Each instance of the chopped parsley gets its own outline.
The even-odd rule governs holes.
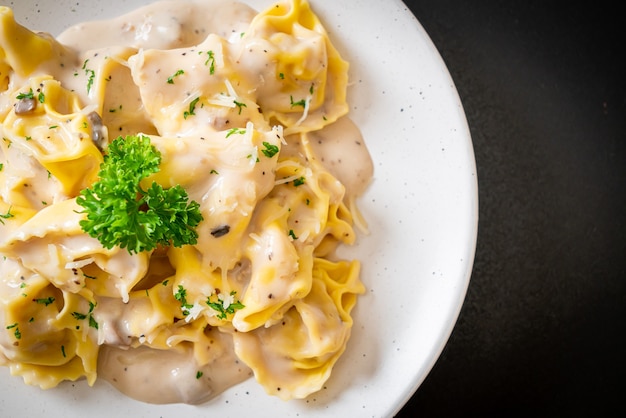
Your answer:
[[[205,66],[209,66],[209,72],[212,76],[213,75],[215,71],[215,60],[214,51],[210,50],[206,52],[208,56],[204,64]],[[200,55],[204,52],[200,51],[199,54]]]
[[[247,107],[247,105],[245,103],[239,102],[235,100],[233,100],[233,102],[238,108],[238,114],[241,114],[242,110],[243,107]]]
[[[297,106],[306,107],[306,100],[304,99],[302,99],[294,103],[293,96],[290,96],[290,103],[292,108]]]
[[[39,304],[43,304],[43,305],[47,306],[51,304],[55,301],[55,298],[53,297],[50,297],[46,298],[39,298],[33,299],[33,301]]]
[[[195,109],[198,102],[200,98],[198,98],[200,97],[196,98],[190,102],[188,111],[185,111],[183,114],[184,119],[186,119],[190,116],[195,115]]]
[[[4,219],[8,219],[13,217],[15,216],[11,213],[10,212],[12,207],[9,207],[9,208],[6,213],[2,214],[0,214],[0,223],[3,224],[4,224],[3,218]]]
[[[72,316],[76,319],[79,320],[83,320],[87,318],[87,316],[88,315],[77,312],[72,312]]]
[[[19,329],[18,323],[16,323],[6,326],[6,329],[14,329],[14,336],[17,340],[21,339],[22,334],[21,333]]]
[[[88,318],[89,326],[93,328],[98,329],[98,324],[94,318],[93,317],[93,311],[96,305],[92,302],[89,302],[90,309],[89,310],[89,314]]]
[[[83,64],[82,69],[86,72],[84,73],[88,76],[87,89],[87,93],[89,93],[93,84],[95,77],[95,71],[91,69],[87,68],[87,64],[89,60],[90,59],[86,59]]]
[[[184,70],[180,69],[179,69],[171,76],[167,78],[167,83],[170,84],[174,84],[174,78],[175,78],[183,74],[184,74]]]
[[[189,308],[190,310],[193,306],[194,305],[188,303],[186,298],[187,296],[187,291],[182,285],[178,285],[177,290],[174,295],[175,299],[179,301],[181,305],[181,310],[183,314],[183,315],[187,316],[189,313]]]
[[[99,329],[98,324],[95,319],[94,319],[92,315],[89,315],[89,321],[88,319],[89,325],[89,327],[96,329]]]
[[[98,325],[97,321],[93,318],[93,311],[96,305],[92,302],[89,302],[89,310],[87,314],[85,314],[78,312],[72,312],[72,314],[71,314],[75,319],[79,320],[83,320],[88,319],[88,321],[89,327],[93,328],[98,329]]]
[[[228,130],[225,138],[227,138],[235,134],[242,134],[242,135],[246,133],[246,131],[245,129],[237,128],[233,128]]]
[[[29,99],[34,99],[34,94],[32,88],[31,88],[28,93],[19,93],[16,97],[16,99],[20,100]]]
[[[278,146],[269,143],[265,141],[262,143],[265,148],[261,150],[264,155],[269,158],[271,158],[279,152],[279,150]]]
[[[207,298],[206,304],[218,313],[216,318],[222,319],[226,319],[228,314],[234,314],[235,311],[241,309],[245,307],[239,300],[235,300],[236,291],[232,290],[229,295],[230,296],[225,297],[221,293],[217,295],[217,302],[210,297]]]

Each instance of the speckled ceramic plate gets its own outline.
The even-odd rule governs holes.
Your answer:
[[[339,50],[349,61],[353,84],[349,92],[353,118],[361,128],[375,163],[375,179],[359,203],[372,231],[349,252],[363,261],[362,278],[367,288],[354,311],[355,323],[348,349],[338,363],[325,389],[305,400],[285,402],[267,395],[252,378],[201,406],[144,404],[124,397],[103,381],[90,388],[83,382],[68,383],[47,391],[24,385],[21,377],[11,377],[6,369],[0,369],[0,416],[91,417],[131,416],[136,417],[295,417],[299,416],[332,417],[391,417],[398,411],[424,379],[438,357],[453,328],[468,285],[474,254],[477,229],[477,183],[472,144],[463,110],[454,85],[441,58],[420,24],[401,1],[360,0],[311,1]],[[0,4],[13,7],[18,21],[29,28],[57,34],[67,26],[78,21],[114,17],[150,0],[0,0]],[[270,6],[271,0],[248,0],[257,10]]]

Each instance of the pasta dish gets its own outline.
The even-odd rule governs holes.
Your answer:
[[[80,23],[55,36],[27,29],[17,22],[10,7],[0,7],[0,364],[28,384],[50,389],[65,381],[105,379],[127,396],[149,403],[202,403],[251,376],[271,395],[284,399],[302,399],[321,389],[348,344],[353,323],[351,311],[365,288],[360,279],[360,261],[341,258],[336,250],[353,243],[366,226],[355,204],[372,177],[372,163],[358,128],[348,117],[349,67],[306,0],[283,0],[259,12],[242,3],[223,0],[164,0],[110,20]]]

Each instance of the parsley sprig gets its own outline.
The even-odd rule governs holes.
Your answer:
[[[87,218],[80,221],[81,228],[91,236],[98,239],[105,248],[110,249],[116,246],[127,249],[130,254],[154,249],[159,245],[180,247],[187,244],[196,244],[198,235],[194,228],[203,220],[197,201],[190,201],[185,190],[179,185],[166,189],[154,181],[146,191],[140,185],[141,180],[160,170],[161,154],[150,142],[149,137],[143,135],[119,137],[110,144],[99,172],[99,180],[89,188],[82,190],[76,202],[85,209],[81,212],[87,214]]]

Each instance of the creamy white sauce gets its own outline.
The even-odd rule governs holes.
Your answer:
[[[120,391],[130,397],[147,403],[160,404],[178,403],[199,404],[208,401],[230,387],[249,378],[252,374],[251,370],[236,357],[232,348],[232,342],[229,336],[219,342],[229,349],[221,351],[211,363],[198,367],[190,349],[160,351],[143,346],[125,349],[104,345],[100,350],[98,368],[99,377],[104,378]]]
[[[110,20],[87,22],[76,25],[61,33],[57,38],[63,44],[79,50],[95,49],[119,45],[141,48],[170,49],[195,45],[202,42],[211,32],[226,39],[240,36],[257,12],[245,4],[227,0],[214,0],[208,1],[196,0],[182,4],[177,1],[168,0],[147,5],[129,13]]]
[[[325,167],[338,179],[344,184],[349,196],[360,196],[365,191],[373,176],[373,165],[370,155],[360,131],[353,121],[347,117],[344,117],[320,130],[308,134],[308,139],[317,156]]]
[[[82,23],[68,29],[57,38],[68,48],[57,55],[59,61],[50,64],[45,70],[63,83],[65,87],[76,91],[86,103],[90,103],[88,94],[83,92],[86,80],[85,71],[76,71],[77,75],[66,69],[79,67],[89,58],[89,65],[98,66],[111,50],[117,50],[121,47],[169,49],[193,46],[204,41],[208,34],[214,33],[228,40],[238,38],[257,12],[246,5],[226,0],[197,1],[187,2],[184,8],[176,1],[158,2],[111,20]],[[130,342],[118,333],[124,329],[123,321],[124,309],[119,307],[107,311],[99,305],[99,312],[108,312],[97,319],[103,329],[108,329],[109,344],[120,344],[123,348],[105,344],[100,348],[98,375],[128,396],[148,403],[200,403],[215,396],[227,388],[251,376],[251,371],[235,357],[231,335],[217,336],[222,347],[228,347],[205,366],[197,366],[192,350],[157,350],[144,347],[129,348]],[[372,162],[359,130],[349,118],[345,117],[321,131],[309,134],[308,138],[320,161],[345,185],[349,196],[359,196],[366,188],[372,176]],[[124,83],[132,84],[127,74],[117,68],[114,80],[122,80],[117,95],[108,100],[112,103],[123,103],[125,109],[130,109],[138,95],[134,88],[124,90]],[[254,65],[254,60],[250,52],[248,60]],[[39,196],[34,196],[35,200],[44,200]],[[32,181],[42,181],[38,176]]]
[[[204,41],[209,34],[213,33],[228,40],[236,40],[247,27],[257,12],[245,4],[229,0],[189,1],[183,8],[177,1],[167,0],[142,7],[132,12],[110,20],[89,22],[82,23],[69,28],[57,37],[61,43],[81,53],[84,59],[88,51],[103,48],[109,48],[123,45],[138,48],[172,49],[194,46]],[[310,134],[310,141],[320,160],[332,174],[336,176],[346,187],[348,195],[359,196],[365,191],[373,175],[373,164],[360,130],[349,118],[345,117],[319,131]],[[269,80],[273,77],[261,75],[265,61],[262,53],[255,59],[262,47],[251,41],[247,46],[245,55],[241,58],[246,66],[245,70],[257,74],[264,80]],[[125,97],[128,102],[128,89],[107,89],[107,92],[124,91],[123,95],[111,99],[110,103],[123,103]],[[66,83],[84,86],[86,80],[74,76],[72,81],[66,74],[56,74],[64,78]],[[106,51],[91,59],[96,60],[106,56]]]

